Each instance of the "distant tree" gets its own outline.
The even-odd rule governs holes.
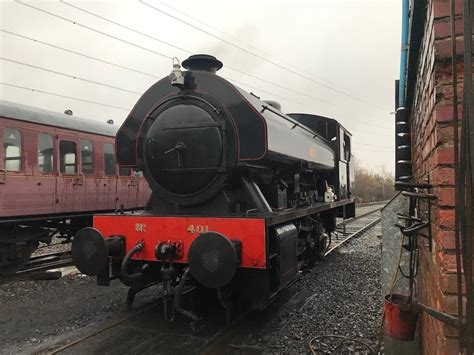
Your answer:
[[[356,202],[365,202],[382,201],[390,199],[395,194],[394,185],[394,175],[383,166],[378,166],[375,170],[362,166],[361,162],[356,157],[355,162],[355,194]]]

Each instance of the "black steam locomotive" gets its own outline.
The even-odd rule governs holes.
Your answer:
[[[173,308],[193,318],[193,312],[186,311],[180,306],[179,297],[185,283],[214,291],[230,317],[234,305],[239,304],[256,309],[264,308],[279,291],[295,278],[299,270],[325,254],[337,216],[354,217],[355,207],[352,195],[354,184],[353,161],[351,153],[351,134],[334,119],[308,114],[283,114],[278,103],[262,99],[239,88],[215,74],[223,64],[211,55],[195,55],[182,62],[185,72],[176,63],[171,74],[156,83],[143,94],[118,132],[116,140],[118,162],[122,166],[142,170],[153,192],[144,213],[94,216],[94,227],[81,230],[73,241],[73,257],[80,271],[89,275],[97,275],[98,283],[107,286],[111,278],[118,277],[130,288],[128,299],[130,305],[138,291],[157,282],[164,282],[170,296],[174,295]]]

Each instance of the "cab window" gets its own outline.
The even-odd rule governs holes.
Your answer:
[[[104,144],[104,171],[105,175],[109,176],[113,176],[116,174],[116,170],[115,157],[114,148],[113,144]]]
[[[64,174],[76,174],[77,169],[76,168],[76,145],[74,142],[66,141],[60,141],[60,172]]]
[[[90,175],[94,173],[93,160],[93,147],[92,142],[91,142],[87,140],[81,140],[81,153],[82,169],[82,173],[85,175]]]
[[[38,136],[38,168],[40,172],[45,173],[50,173],[54,171],[54,158],[53,139],[52,135],[44,133],[40,133]]]
[[[21,133],[18,129],[10,128],[4,128],[3,133],[4,159],[4,164],[5,170],[9,171],[18,172],[21,170],[21,152],[22,138]]]

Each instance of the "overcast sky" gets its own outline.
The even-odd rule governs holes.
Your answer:
[[[165,0],[87,1],[67,0],[61,1],[1,0],[1,24],[0,95],[2,99],[61,112],[70,108],[75,115],[104,121],[111,118],[119,125],[143,92],[160,78],[168,75],[172,68],[171,57],[186,59],[190,54],[205,53],[214,55],[225,64],[218,74],[265,99],[280,101],[284,112],[305,112],[328,116],[338,120],[353,133],[353,152],[368,168],[394,170],[394,134],[393,125],[394,81],[399,75],[399,67],[401,8],[399,0],[377,0],[249,1]]]

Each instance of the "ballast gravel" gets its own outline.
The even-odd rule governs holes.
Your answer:
[[[312,338],[327,335],[343,336],[368,343],[373,349],[377,348],[382,312],[380,269],[381,265],[381,228],[379,223],[364,234],[351,240],[347,244],[317,263],[313,269],[300,275],[299,280],[289,288],[290,300],[276,310],[277,314],[272,314],[269,322],[262,321],[244,345],[257,349],[262,349],[264,353],[310,353],[309,343]],[[333,341],[329,339],[322,340],[327,343]]]
[[[381,252],[380,225],[377,225],[364,234],[352,240],[343,247],[316,264],[314,268],[300,274],[296,282],[282,293],[268,310],[253,315],[253,324],[245,323],[245,337],[236,337],[233,349],[248,350],[260,353],[310,353],[308,342],[314,337],[325,335],[336,335],[363,340],[375,348],[377,343],[382,310],[380,275]],[[94,279],[78,274],[73,274],[57,280],[39,281],[20,281],[0,283],[0,354],[34,353],[62,340],[79,337],[129,314],[125,306],[126,287],[115,281],[109,287],[96,287]],[[159,290],[151,288],[138,295],[134,308],[138,310],[157,298]]]

